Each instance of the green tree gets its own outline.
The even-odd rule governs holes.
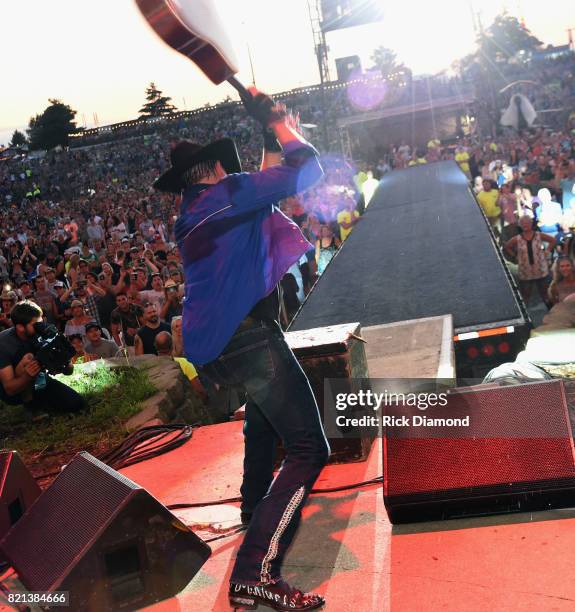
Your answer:
[[[177,110],[175,106],[171,104],[171,97],[163,96],[163,92],[157,88],[153,82],[152,82],[146,90],[146,97],[147,103],[139,110],[140,118],[159,117],[173,114]]]
[[[28,133],[31,149],[44,149],[49,150],[59,145],[64,146],[68,146],[69,135],[78,131],[75,121],[76,111],[59,100],[55,99],[49,99],[50,105],[45,109],[43,113],[31,118],[29,122]]]
[[[496,17],[493,23],[477,37],[477,50],[455,62],[455,69],[465,78],[478,84],[485,89],[490,89],[497,87],[506,82],[501,70],[497,69],[497,64],[501,65],[506,63],[521,51],[533,51],[539,48],[542,44],[534,35],[515,18],[504,12]]]
[[[25,134],[19,130],[15,130],[13,134],[11,139],[10,146],[15,147],[21,146],[27,144],[27,140]]]
[[[370,59],[374,62],[374,67],[379,70],[380,70],[384,78],[387,78],[389,75],[398,70],[405,70],[404,64],[398,61],[395,51],[382,46],[375,49]]]
[[[536,37],[514,17],[504,12],[496,17],[494,21],[479,37],[478,43],[479,47],[478,51],[489,60],[499,62],[507,61],[514,56],[520,51],[533,51],[542,45],[542,42]]]

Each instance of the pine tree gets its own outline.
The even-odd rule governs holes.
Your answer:
[[[21,146],[27,144],[27,140],[25,134],[18,130],[15,130],[13,134],[11,139],[10,146],[15,147]]]
[[[48,150],[58,146],[68,146],[69,134],[79,132],[74,120],[77,112],[67,105],[56,99],[49,99],[50,105],[47,107],[42,114],[31,118],[29,124],[28,132],[31,149],[43,149]]]
[[[392,74],[397,71],[402,71],[406,70],[404,64],[398,60],[394,51],[382,46],[375,49],[370,59],[374,62],[374,67],[379,70],[384,78],[388,78]]]
[[[542,42],[536,37],[515,17],[504,12],[496,16],[493,24],[479,37],[479,41],[480,52],[493,61],[506,61],[513,57],[518,51],[531,51],[535,50],[542,45]]]
[[[171,97],[163,96],[163,92],[157,88],[153,82],[152,82],[146,90],[146,97],[147,103],[139,110],[140,118],[160,117],[173,114],[177,110],[175,106],[171,104]]]

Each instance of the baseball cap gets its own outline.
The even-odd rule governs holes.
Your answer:
[[[80,307],[84,308],[84,305],[82,301],[80,300],[73,300],[71,303],[71,308]]]
[[[53,286],[56,288],[63,288],[65,286],[63,282],[59,281],[56,281]]]
[[[86,332],[90,330],[91,329],[96,328],[102,331],[102,327],[95,321],[89,321],[85,326],[85,328]]]
[[[170,279],[165,282],[164,287],[165,289],[176,288],[178,287],[178,284],[174,281]]]

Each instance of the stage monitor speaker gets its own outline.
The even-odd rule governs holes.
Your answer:
[[[44,592],[69,591],[71,609],[93,612],[135,610],[175,595],[187,585],[211,554],[211,549],[146,490],[88,454],[83,452],[77,455],[0,543],[0,551],[16,571],[19,579],[27,590]]]
[[[41,493],[40,487],[15,451],[0,451],[0,539],[4,536],[9,530],[23,515]]]
[[[336,65],[338,82],[347,82],[352,74],[360,76],[361,72],[361,61],[358,55],[344,57],[335,59]]]
[[[391,523],[402,523],[575,506],[575,453],[563,381],[544,382],[475,390],[471,387],[450,392],[445,406],[429,408],[424,412],[412,407],[387,407],[387,416],[406,416],[409,426],[388,425],[384,429],[384,501]],[[424,419],[444,419],[434,423]]]

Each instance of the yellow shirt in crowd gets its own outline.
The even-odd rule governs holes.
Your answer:
[[[496,189],[492,189],[489,191],[481,191],[477,196],[478,201],[482,208],[485,214],[489,218],[496,218],[501,214],[501,210],[497,203],[499,197],[499,193]]]
[[[359,171],[354,177],[353,179],[355,183],[357,189],[361,192],[362,187],[364,183],[368,178],[368,177],[367,173],[363,171]]]
[[[470,168],[468,163],[470,156],[466,151],[455,153],[455,161],[459,164],[461,168],[465,173],[469,173]]]
[[[185,358],[175,357],[174,360],[178,363],[184,374],[188,379],[191,383],[197,376],[197,372],[194,366]]]
[[[361,215],[355,210],[351,214],[347,209],[338,213],[337,217],[337,221],[340,226],[340,238],[342,242],[347,238],[352,229],[353,228],[346,229],[341,226],[342,223],[346,223],[348,224],[352,222],[352,219],[356,219]]]

